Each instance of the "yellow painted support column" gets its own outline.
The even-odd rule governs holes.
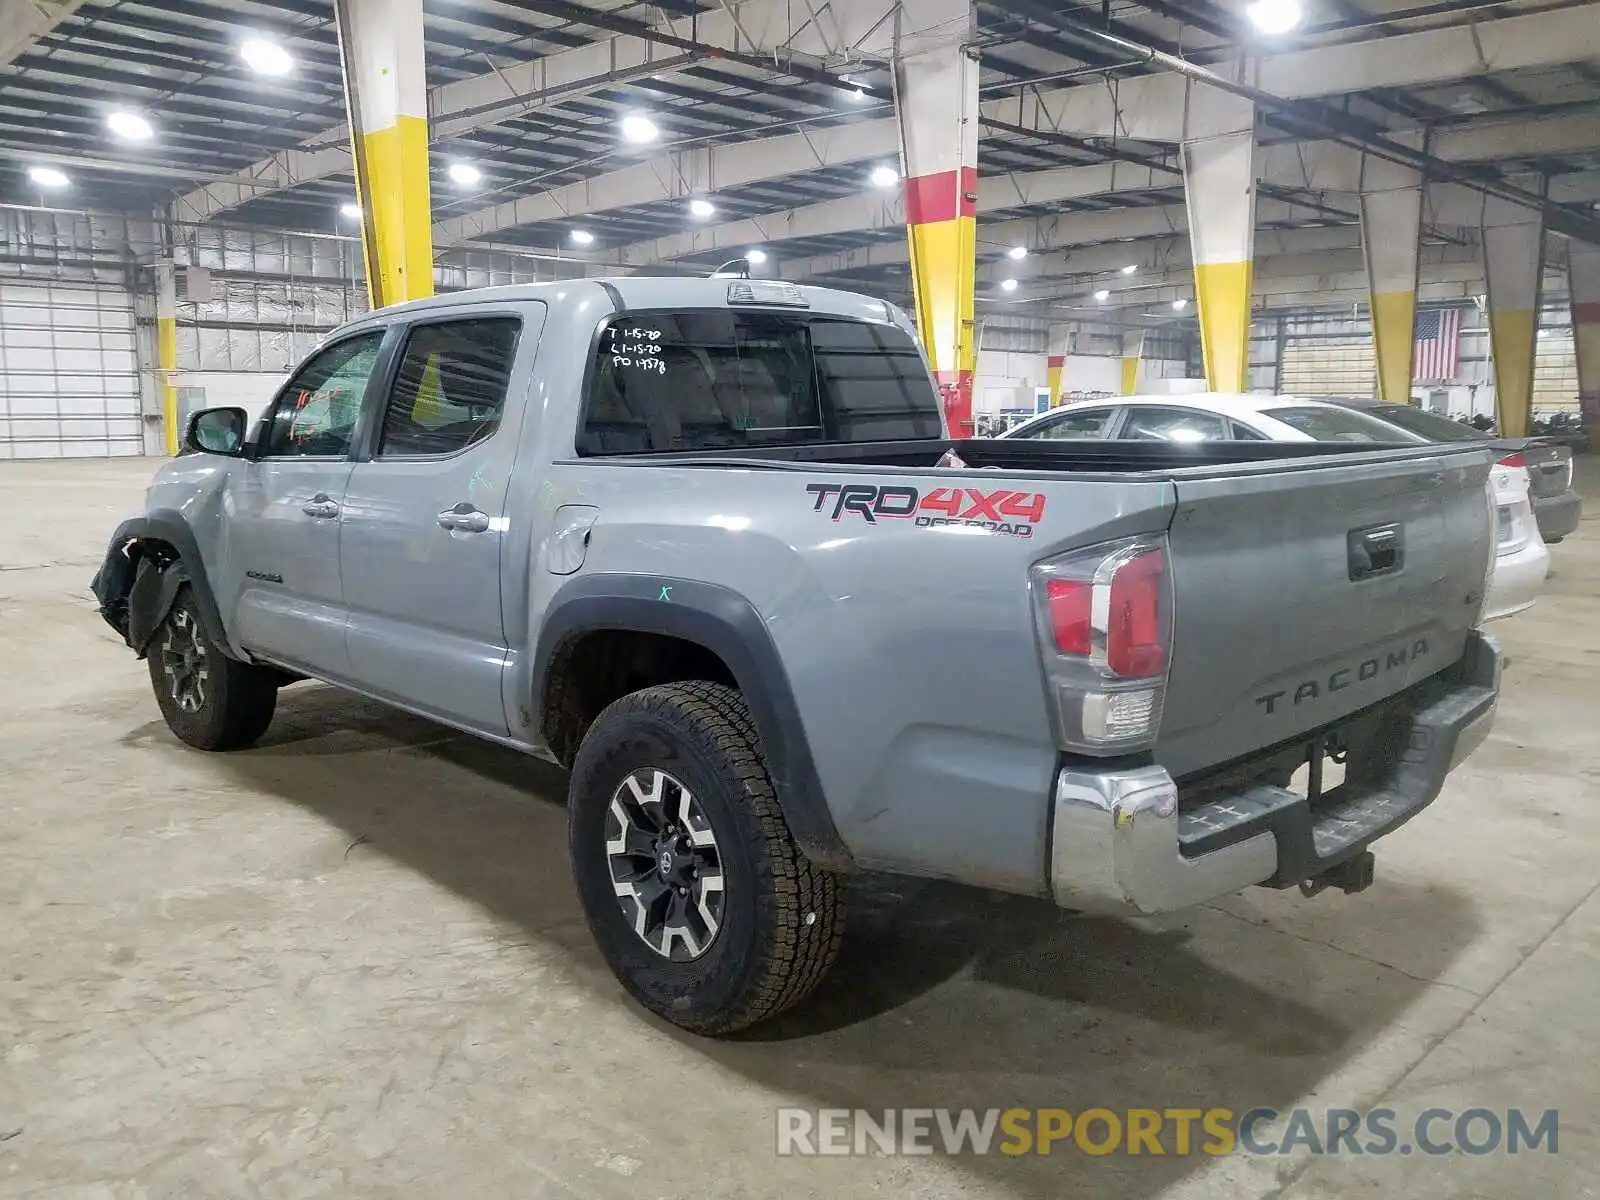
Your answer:
[[[1380,399],[1393,403],[1409,403],[1413,378],[1423,184],[1419,171],[1365,155],[1362,162],[1360,212]]]
[[[1208,388],[1222,392],[1244,392],[1248,379],[1255,210],[1254,107],[1249,101],[1191,82],[1181,154],[1195,280],[1196,302]]]
[[[903,157],[904,201],[918,329],[943,395],[947,428],[953,437],[973,435],[973,381],[976,365],[975,306],[978,107],[978,63],[966,52],[975,22],[971,0],[923,0],[904,9],[897,34],[893,68]]]
[[[155,322],[157,361],[157,383],[161,406],[164,449],[169,456],[176,456],[180,447],[181,431],[178,427],[179,415],[177,391],[172,379],[177,367],[176,312],[176,286],[174,265],[170,262],[159,262],[155,268],[156,292]]]
[[[1526,437],[1531,421],[1534,362],[1543,267],[1544,246],[1542,213],[1486,198],[1482,233],[1498,429],[1502,437]]]
[[[1125,333],[1122,340],[1121,377],[1121,395],[1133,395],[1137,394],[1144,338],[1143,332]]]
[[[1135,395],[1137,391],[1137,384],[1141,362],[1139,357],[1124,356],[1121,360],[1121,394],[1127,396]]]
[[[1589,423],[1600,419],[1600,246],[1573,242],[1569,246],[1569,291],[1581,411]]]
[[[1375,353],[1379,398],[1391,403],[1409,403],[1413,376],[1417,295],[1414,289],[1370,293],[1371,319]]]
[[[363,233],[363,249],[369,295],[373,309],[434,294],[431,230],[427,111],[422,0],[334,0]]]

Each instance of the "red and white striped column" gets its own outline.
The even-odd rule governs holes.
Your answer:
[[[1047,346],[1047,382],[1049,390],[1049,404],[1052,409],[1060,405],[1065,375],[1066,359],[1071,350],[1075,332],[1070,325],[1050,325]]]
[[[972,401],[976,354],[974,321],[979,65],[968,49],[975,28],[972,0],[904,0],[893,60],[905,182],[905,207],[918,329],[943,394],[947,426],[952,436],[965,437],[973,433]]]
[[[1600,419],[1600,246],[1572,241],[1569,252],[1568,273],[1571,318],[1573,329],[1580,403],[1585,419]]]

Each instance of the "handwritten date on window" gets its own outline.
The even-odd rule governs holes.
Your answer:
[[[614,326],[607,330],[607,351],[615,367],[635,370],[662,375],[666,374],[666,363],[661,357],[660,329]]]

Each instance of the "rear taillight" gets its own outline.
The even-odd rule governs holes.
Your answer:
[[[1091,651],[1091,613],[1093,586],[1090,582],[1061,579],[1049,579],[1046,583],[1051,626],[1056,647],[1060,653],[1087,656]]]
[[[1032,570],[1035,617],[1060,743],[1067,748],[1100,753],[1124,752],[1152,743],[1159,727],[1171,636],[1171,587],[1164,539],[1138,538],[1089,548],[1036,564]]]
[[[1166,647],[1160,626],[1161,610],[1166,568],[1165,551],[1158,546],[1138,554],[1115,570],[1110,588],[1108,621],[1107,662],[1113,673],[1124,678],[1151,678],[1165,673]]]

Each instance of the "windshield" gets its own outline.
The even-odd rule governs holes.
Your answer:
[[[939,438],[941,406],[920,353],[910,336],[898,326],[792,313],[707,309],[629,312],[613,320],[599,334],[577,451],[583,455],[705,450],[835,441],[858,442]]]
[[[1362,412],[1381,419],[1427,439],[1441,442],[1490,440],[1492,435],[1461,422],[1409,405],[1387,404],[1361,408]]]
[[[1318,441],[1326,442],[1415,443],[1426,439],[1359,411],[1333,406],[1296,405],[1262,409],[1262,414],[1286,424]]]

